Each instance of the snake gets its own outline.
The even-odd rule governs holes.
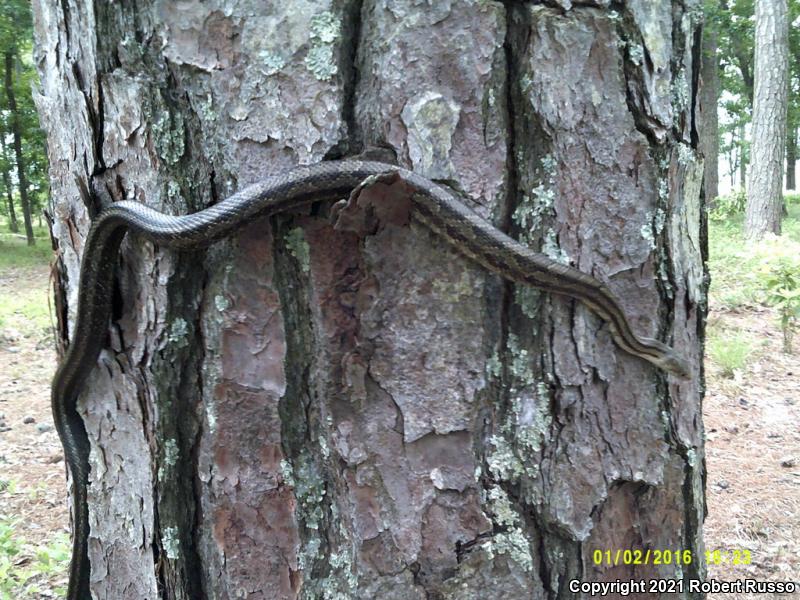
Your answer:
[[[97,364],[111,317],[112,292],[120,244],[127,233],[132,231],[160,247],[175,249],[200,249],[228,235],[255,218],[300,209],[312,203],[349,197],[373,178],[393,174],[404,181],[411,196],[410,219],[424,226],[461,254],[508,281],[533,286],[544,291],[580,301],[605,322],[616,345],[629,354],[642,359],[669,373],[685,379],[690,376],[689,366],[677,352],[659,340],[636,335],[617,299],[604,284],[590,275],[530,249],[491,224],[466,205],[455,191],[396,165],[371,160],[343,159],[320,162],[272,175],[199,212],[179,216],[167,215],[137,201],[123,200],[110,203],[93,219],[85,241],[78,283],[78,303],[72,338],[53,379],[51,400],[54,420],[72,478],[73,543],[66,600],[90,600],[88,484],[90,443],[77,403],[90,372]]]

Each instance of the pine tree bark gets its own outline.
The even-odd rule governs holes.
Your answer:
[[[20,196],[20,204],[22,211],[25,230],[28,245],[35,245],[35,239],[33,233],[31,217],[31,209],[28,194],[28,187],[24,159],[22,151],[21,126],[13,85],[14,54],[10,51],[5,51],[5,72],[4,83],[8,106],[16,165],[17,169],[18,185]]]
[[[13,200],[13,188],[9,171],[7,166],[6,157],[6,147],[4,137],[4,132],[0,131],[0,154],[3,158],[0,168],[2,169],[2,178],[4,187],[6,194],[7,210],[9,217],[9,229],[11,233],[18,233],[19,229],[16,213]]]
[[[748,160],[749,154],[747,146],[747,141],[744,122],[741,122],[738,128],[739,132],[739,154],[740,158],[739,163],[739,186],[741,190],[746,191],[747,187]]]
[[[709,27],[703,29],[703,51],[701,73],[700,106],[700,147],[704,160],[704,190],[706,202],[712,204],[718,195],[719,181],[719,131],[717,109],[719,90],[719,60],[717,52],[717,33],[714,28]]]
[[[42,84],[38,108],[48,135],[61,282],[68,296],[63,329],[72,332],[82,243],[101,196],[132,199],[178,214],[201,209],[274,171],[379,146],[392,149],[402,165],[458,188],[477,212],[536,249],[593,274],[613,288],[640,334],[667,338],[696,369],[690,381],[675,380],[615,348],[607,328],[579,303],[507,284],[463,258],[419,226],[390,226],[365,239],[332,230],[324,207],[254,222],[204,253],[174,254],[130,236],[123,245],[109,343],[80,403],[93,446],[90,494],[92,589],[98,598],[221,599],[376,598],[398,600],[506,598],[578,598],[569,581],[703,577],[701,527],[704,516],[701,355],[706,285],[701,163],[695,119],[700,65],[699,2],[625,2],[624,15],[606,7],[457,0],[421,6],[413,0],[242,4],[230,2],[87,3],[76,0],[34,0],[35,24]],[[611,566],[592,562],[596,551],[620,548],[686,549],[695,554],[691,564]]]
[[[787,117],[788,85],[788,8],[786,0],[756,0],[755,69],[755,93],[752,126],[751,160],[744,231],[748,239],[760,239],[767,233],[781,234],[782,196]]]

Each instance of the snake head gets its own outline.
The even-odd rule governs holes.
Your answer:
[[[665,344],[650,339],[652,346],[657,346],[659,350],[658,355],[652,354],[644,355],[640,355],[660,369],[676,376],[684,380],[688,380],[692,378],[692,372],[689,365],[685,359],[680,356],[671,348]]]
[[[672,354],[664,357],[662,368],[682,379],[687,380],[692,378],[691,370],[687,362],[682,358]]]

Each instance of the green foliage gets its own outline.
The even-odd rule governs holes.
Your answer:
[[[752,342],[752,336],[741,332],[728,333],[724,332],[709,336],[707,343],[708,353],[714,363],[721,368],[724,377],[733,377],[736,371],[741,371],[754,350]]]
[[[714,303],[721,304],[725,309],[755,304],[759,301],[758,261],[747,251],[741,233],[742,218],[741,216],[723,221],[709,221],[709,270],[711,274],[710,294]]]
[[[786,256],[800,256],[800,203],[790,202],[787,206],[789,215],[782,222],[783,234],[780,238],[769,238],[754,244],[747,244],[741,235],[743,214],[734,215],[722,220],[712,218],[709,223],[709,268],[711,275],[711,283],[710,294],[713,302],[730,309],[743,306],[768,303],[768,294],[764,278],[764,274]]]
[[[0,288],[0,331],[5,327],[12,327],[24,335],[39,334],[44,330],[49,330],[52,324],[47,295],[39,286],[12,285]],[[43,228],[36,228],[35,233],[40,237],[40,242],[33,246],[28,246],[24,237],[18,235],[0,234],[0,271],[13,277],[13,273],[25,276],[25,272],[33,268],[41,269],[49,264],[52,253],[48,240],[43,237],[47,235]],[[0,218],[0,229],[4,225]],[[0,480],[0,492],[3,484]]]
[[[764,280],[767,292],[767,300],[778,309],[783,336],[783,349],[785,353],[792,353],[792,342],[793,332],[800,318],[800,256],[794,255],[782,255],[764,270]]]
[[[49,200],[49,187],[45,136],[39,125],[38,115],[33,100],[33,89],[38,80],[32,57],[33,34],[30,2],[22,0],[0,0],[0,83],[5,73],[5,55],[10,54],[14,65],[13,78],[13,87],[17,105],[16,118],[19,124],[25,175],[28,181],[32,215],[39,213]],[[9,111],[8,102],[5,92],[0,85],[0,214],[7,215],[7,183],[12,187],[12,195],[18,220],[22,222],[22,213],[18,201],[18,185],[16,159],[13,149],[12,123],[14,115]]]
[[[69,537],[64,533],[57,534],[49,543],[38,546],[33,546],[27,543],[16,532],[17,523],[6,519],[0,519],[0,600],[22,600],[40,598],[46,582],[54,577],[60,577],[68,568],[70,553]],[[66,590],[63,586],[57,586],[53,591],[59,596],[63,596]],[[46,589],[52,589],[48,584]]]
[[[746,206],[746,194],[744,190],[738,189],[726,195],[717,197],[714,203],[714,208],[709,211],[709,218],[714,221],[726,221],[732,218],[743,214]]]
[[[711,219],[709,229],[709,268],[712,279],[710,291],[712,301],[730,309],[753,304],[771,304],[778,309],[785,353],[792,352],[792,338],[800,320],[800,203],[795,196],[787,198],[788,215],[783,222],[783,236],[764,239],[756,243],[746,243],[741,236],[742,214],[731,211],[726,218]],[[724,335],[709,327],[708,353],[728,376],[741,367],[751,349],[745,337]]]

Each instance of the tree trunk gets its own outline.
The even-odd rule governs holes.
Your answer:
[[[704,159],[704,188],[706,201],[710,206],[718,195],[719,167],[719,131],[717,109],[719,90],[719,59],[717,53],[717,33],[714,28],[708,27],[703,30],[703,49],[701,73],[700,104],[700,146]]]
[[[4,185],[6,192],[7,209],[9,218],[9,231],[12,233],[19,233],[19,228],[14,207],[12,191],[12,187],[9,174],[7,170],[3,170],[2,176]]]
[[[781,230],[783,163],[786,139],[788,88],[788,9],[786,0],[756,0],[755,69],[755,93],[752,126],[751,161],[744,232],[747,239],[760,239],[768,232],[779,234]]]
[[[21,126],[13,86],[14,54],[10,51],[5,51],[5,76],[4,81],[10,118],[17,171],[20,199],[27,241],[28,245],[35,245],[35,239],[33,233],[27,181],[22,150],[21,135]]]
[[[747,139],[745,135],[745,124],[742,120],[739,125],[739,152],[740,156],[739,175],[739,185],[741,190],[747,190],[747,182],[748,162],[749,154],[747,144]]]
[[[0,157],[2,157],[2,163],[0,163],[0,167],[2,170],[2,175],[3,185],[6,193],[7,209],[9,217],[9,230],[13,233],[18,233],[19,229],[13,199],[13,188],[6,158],[6,148],[4,136],[4,132],[0,131]]]
[[[100,197],[135,200],[177,214],[201,209],[272,172],[377,146],[393,149],[404,166],[457,187],[477,212],[530,245],[601,279],[615,292],[640,335],[664,337],[692,363],[693,379],[677,381],[615,348],[607,328],[579,303],[505,283],[447,247],[420,226],[389,226],[364,239],[332,230],[325,207],[256,221],[206,252],[170,253],[130,235],[122,249],[110,339],[81,402],[93,449],[90,480],[92,589],[98,598],[223,599],[377,598],[396,600],[506,598],[577,598],[568,582],[641,578],[702,579],[701,526],[704,517],[701,349],[705,306],[703,170],[697,149],[696,111],[700,56],[698,2],[626,3],[625,15],[610,9],[462,0],[421,6],[415,0],[240,4],[159,2],[152,11],[139,4],[36,0],[34,6],[42,89],[37,105],[48,137],[61,282],[67,291],[66,329],[72,333],[81,245]],[[632,548],[685,549],[695,553],[691,565],[595,565],[596,551]]]
[[[798,140],[798,129],[796,126],[789,129],[787,136],[786,153],[786,190],[796,190],[796,171]]]

